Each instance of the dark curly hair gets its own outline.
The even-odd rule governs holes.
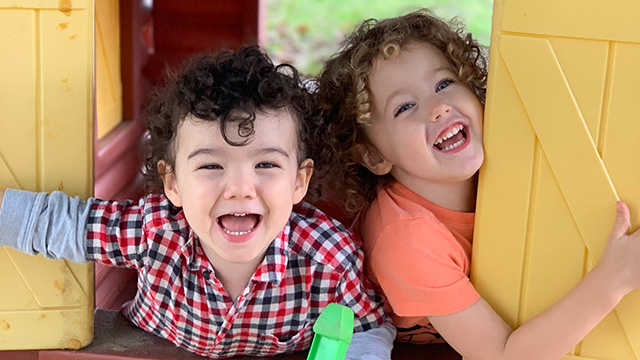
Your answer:
[[[329,188],[337,192],[334,196],[345,202],[346,209],[351,212],[360,210],[374,199],[379,189],[391,183],[393,179],[391,175],[377,176],[363,166],[354,150],[357,144],[371,145],[364,130],[368,124],[370,113],[368,78],[375,59],[392,59],[408,43],[429,43],[441,50],[457,72],[459,79],[471,89],[484,105],[486,91],[487,63],[485,50],[455,19],[448,23],[443,21],[426,8],[402,16],[381,20],[371,19],[363,21],[352,34],[348,35],[341,50],[326,62],[317,79],[318,90],[315,94],[325,123],[315,134],[323,145],[318,146],[315,158],[321,159],[326,166],[318,169],[325,184],[329,183]]]
[[[236,51],[225,50],[192,58],[176,73],[170,76],[164,87],[156,89],[146,110],[148,136],[145,144],[146,158],[143,173],[145,177],[147,192],[160,193],[164,191],[161,175],[156,166],[161,159],[168,163],[170,169],[175,169],[175,140],[179,124],[190,114],[202,121],[219,122],[221,134],[227,143],[233,146],[243,146],[249,141],[254,133],[254,123],[257,112],[286,108],[296,121],[298,156],[298,164],[308,157],[307,146],[311,129],[317,126],[319,122],[312,97],[295,68],[289,64],[274,65],[270,58],[258,46],[247,46]],[[228,126],[232,123],[237,123],[237,133],[243,140],[234,143],[227,135]]]

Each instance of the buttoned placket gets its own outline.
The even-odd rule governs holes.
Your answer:
[[[216,346],[222,341],[227,334],[232,328],[235,321],[238,315],[246,306],[249,300],[255,295],[256,284],[255,275],[249,282],[241,294],[228,310],[221,328],[217,336],[215,343]],[[222,286],[220,286],[220,287],[222,291]],[[228,298],[228,295],[224,296]]]
[[[282,265],[281,269],[286,268],[286,253],[288,236],[286,236],[289,226],[287,225],[270,246],[266,253],[271,253],[271,260],[266,257],[256,270],[242,293],[234,303],[219,280],[215,275],[215,271],[203,252],[198,246],[197,240],[193,242],[191,261],[191,265],[197,264],[203,277],[207,292],[214,291],[214,299],[219,294],[224,300],[224,306],[220,302],[212,303],[208,295],[206,298],[209,308],[216,308],[220,310],[221,305],[225,307],[226,313],[223,321],[221,325],[218,329],[214,343],[209,353],[223,356],[228,353],[224,348],[220,349],[220,345],[224,344],[224,340],[232,330],[237,317],[244,309],[251,298],[255,297],[261,287],[257,284],[264,283],[268,283],[272,285],[278,286],[284,275],[284,272],[276,271],[269,271],[269,263]],[[215,318],[211,320],[215,324]]]
[[[224,289],[221,282],[215,276],[215,272],[199,245],[198,239],[192,233],[188,242],[183,248],[189,269],[200,273],[204,281],[205,294],[203,294],[209,309],[216,309],[218,313],[223,314],[224,318],[220,327],[218,327],[215,341],[209,349],[211,354],[224,355],[225,349],[218,349],[220,343],[224,338],[234,321],[236,316],[236,310],[229,296]],[[217,324],[217,316],[214,311],[210,311],[208,315],[210,324]],[[217,301],[220,297],[224,301]],[[207,295],[211,293],[212,297]]]

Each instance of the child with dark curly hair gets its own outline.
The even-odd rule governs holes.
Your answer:
[[[239,355],[267,356],[308,349],[312,341],[314,322],[329,302],[349,306],[355,313],[353,344],[364,343],[376,357],[350,351],[347,358],[389,359],[394,327],[386,323],[382,304],[364,277],[362,266],[363,254],[350,231],[312,206],[301,202],[307,191],[314,163],[309,157],[310,132],[319,122],[313,101],[293,66],[273,64],[266,54],[255,46],[236,51],[225,51],[192,59],[165,87],[157,91],[148,109],[148,156],[145,174],[152,193],[138,200],[121,203],[90,198],[86,201],[57,191],[51,194],[12,190],[0,191],[0,243],[31,254],[42,253],[47,257],[66,259],[79,263],[89,261],[138,269],[138,290],[134,299],[123,306],[122,312],[135,325],[195,353],[217,359]]]
[[[422,343],[447,342],[467,359],[560,359],[615,307],[624,295],[640,285],[640,231],[627,236],[630,215],[625,203],[618,202],[616,222],[604,254],[598,265],[572,290],[555,305],[516,329],[511,329],[481,297],[469,280],[478,171],[484,160],[482,137],[486,79],[486,54],[474,39],[453,23],[446,23],[425,9],[395,18],[365,21],[348,37],[342,50],[327,62],[319,76],[317,98],[323,110],[325,123],[317,132],[327,145],[316,148],[321,152],[316,158],[329,160],[327,181],[334,180],[331,189],[342,190],[341,196],[350,211],[361,211],[353,228],[363,239],[366,273],[386,297],[389,312],[398,330],[398,340]]]

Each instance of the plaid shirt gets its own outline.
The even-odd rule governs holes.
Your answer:
[[[235,303],[224,290],[195,235],[187,223],[183,211],[175,211],[164,196],[149,195],[135,204],[131,202],[119,203],[96,200],[92,203],[87,224],[87,259],[110,265],[129,267],[138,269],[138,291],[134,299],[123,306],[123,314],[139,327],[197,354],[217,358],[245,355],[267,356],[308,349],[313,337],[312,325],[327,304],[334,302],[349,306],[355,313],[354,331],[366,331],[383,323],[383,306],[364,277],[362,269],[363,254],[352,234],[343,226],[306,203],[295,207],[285,228],[269,246],[265,258]]]

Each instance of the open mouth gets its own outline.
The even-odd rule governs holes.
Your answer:
[[[262,219],[262,216],[258,214],[246,213],[233,213],[220,216],[217,220],[220,227],[226,234],[238,236],[249,234],[259,225]]]
[[[442,151],[449,151],[454,149],[460,146],[466,142],[468,129],[462,124],[458,123],[443,131],[440,135],[436,140],[433,145],[437,150]]]

